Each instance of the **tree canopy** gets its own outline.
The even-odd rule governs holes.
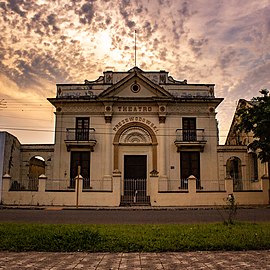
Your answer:
[[[247,146],[251,149],[258,152],[258,156],[262,162],[270,162],[270,97],[268,89],[263,89],[259,92],[263,95],[262,96],[254,97],[239,109],[237,113],[238,121],[237,127],[241,131],[248,133],[252,131],[254,140]]]

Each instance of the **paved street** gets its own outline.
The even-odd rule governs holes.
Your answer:
[[[35,223],[51,223],[60,224],[64,223],[73,224],[173,224],[196,223],[221,222],[227,218],[228,214],[225,210],[219,209],[181,209],[177,208],[161,209],[143,208],[145,209],[131,208],[123,208],[117,209],[113,208],[109,210],[105,208],[97,210],[92,209],[78,210],[74,209],[66,210],[62,210],[58,208],[48,208],[43,210],[23,209],[0,209],[0,222],[12,222]],[[254,208],[252,209],[238,209],[236,218],[237,220],[253,222],[270,222],[270,208]]]
[[[223,269],[237,270],[250,269],[262,270],[270,269],[270,251],[246,251],[242,252],[197,252],[175,253],[88,253],[42,253],[38,252],[16,253],[0,252],[0,270],[5,269],[11,270],[32,269],[52,270],[75,269],[111,270],[118,269],[126,269],[130,270],[145,269],[165,269],[169,270],[180,269],[216,269],[214,270]]]

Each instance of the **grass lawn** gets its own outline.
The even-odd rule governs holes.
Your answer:
[[[72,252],[80,251],[99,252],[154,252],[177,251],[212,250],[233,250],[270,249],[270,223],[261,223],[257,224],[245,223],[238,223],[231,225],[226,225],[222,223],[212,224],[186,225],[64,225],[0,223],[0,250],[17,251],[49,251]]]

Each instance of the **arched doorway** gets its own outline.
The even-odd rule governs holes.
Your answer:
[[[236,191],[243,190],[242,175],[241,165],[241,161],[240,158],[233,156],[235,157],[231,157],[227,160],[226,167],[226,173],[228,178],[228,176],[231,177],[233,180],[233,185],[234,191]]]
[[[122,172],[121,199],[121,205],[130,204],[150,204],[150,196],[148,196],[147,183],[148,176],[151,171],[157,171],[157,141],[156,136],[151,128],[145,124],[138,122],[133,122],[125,125],[118,130],[114,138],[114,170],[118,170]]]
[[[28,173],[29,178],[28,189],[33,190],[37,190],[38,188],[38,179],[41,174],[45,174],[45,159],[40,156],[35,156],[31,158],[29,162],[29,175]]]

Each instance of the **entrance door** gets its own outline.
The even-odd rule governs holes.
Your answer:
[[[145,155],[125,155],[124,158],[124,199],[125,201],[129,201],[131,203],[138,203],[147,202],[146,185],[146,178],[147,174],[146,172],[147,156]]]
[[[194,175],[196,178],[197,179],[196,184],[197,189],[201,188],[200,187],[200,152],[196,152],[195,151],[191,152],[181,152],[180,162],[181,174],[181,187],[183,188],[187,188],[187,179],[190,175]]]

